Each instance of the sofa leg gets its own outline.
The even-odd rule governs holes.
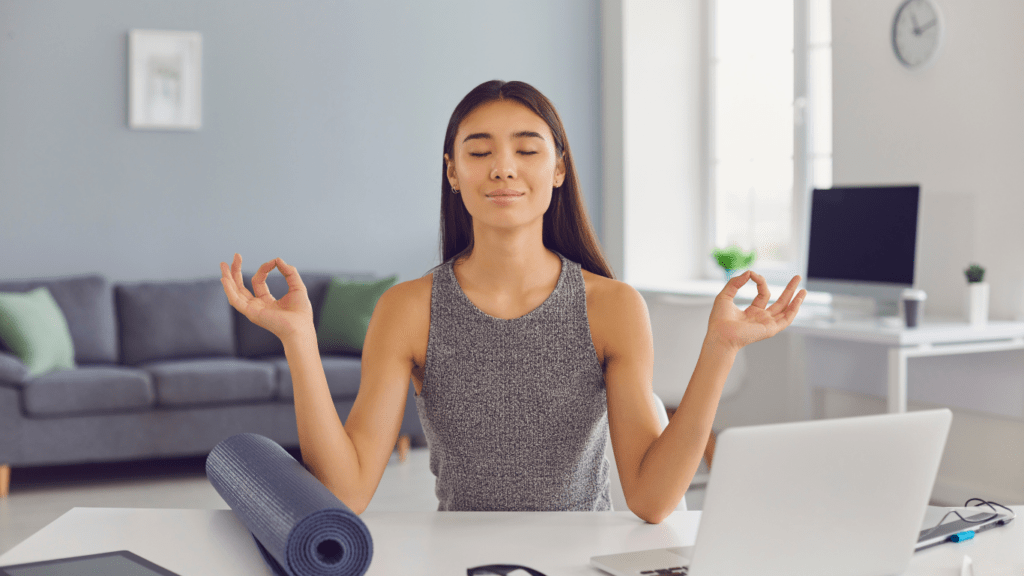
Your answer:
[[[397,447],[399,455],[399,462],[405,462],[408,456],[410,450],[411,442],[411,438],[409,434],[404,434],[399,437],[397,444]]]
[[[10,480],[10,475],[11,471],[10,466],[6,464],[2,464],[0,467],[0,498],[6,498],[9,492]]]

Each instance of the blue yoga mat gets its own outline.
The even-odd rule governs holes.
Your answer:
[[[221,442],[209,454],[206,461],[206,472],[210,482],[253,536],[264,559],[275,575],[282,576],[344,576],[364,574],[370,565],[373,552],[372,537],[362,520],[276,442],[260,435],[242,432]]]

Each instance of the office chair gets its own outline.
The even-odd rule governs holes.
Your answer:
[[[618,511],[629,511],[622,487],[614,457],[610,434],[609,435],[606,447],[606,456],[609,458],[610,464],[609,474],[611,483],[611,497],[613,510]],[[659,421],[662,431],[668,425],[669,419],[665,405],[658,395],[652,392],[655,403]],[[687,509],[684,497],[676,508],[676,510],[686,511]]]

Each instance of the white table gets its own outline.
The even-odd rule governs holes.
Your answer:
[[[786,329],[793,333],[815,338],[883,345],[888,347],[888,364],[887,399],[889,412],[905,412],[907,408],[907,366],[909,358],[1017,350],[1024,350],[1024,322],[992,321],[980,326],[975,326],[962,322],[942,322],[926,321],[916,328],[895,327],[886,325],[876,320],[846,321],[832,321],[824,319],[799,319]]]
[[[367,512],[361,516],[374,537],[374,554],[368,575],[461,575],[470,566],[494,563],[518,563],[552,576],[601,575],[605,573],[589,566],[589,556],[625,551],[693,544],[701,515],[700,511],[676,512],[659,525],[646,524],[630,512],[533,512],[511,513],[469,512]],[[251,536],[230,510],[74,508],[0,557],[0,566],[126,549],[184,576],[256,576],[269,574]],[[973,557],[977,576],[1019,575],[1024,572],[1024,530],[1019,519],[1006,527],[990,530],[963,544],[938,546],[915,554],[906,575],[958,575],[964,553]],[[930,528],[941,514],[941,509],[932,508],[923,525]],[[1015,506],[1016,514],[1024,513],[1024,506]]]

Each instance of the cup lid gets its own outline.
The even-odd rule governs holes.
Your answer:
[[[913,289],[910,288],[903,290],[901,296],[904,299],[919,300],[925,300],[927,297],[925,291],[918,289]]]

